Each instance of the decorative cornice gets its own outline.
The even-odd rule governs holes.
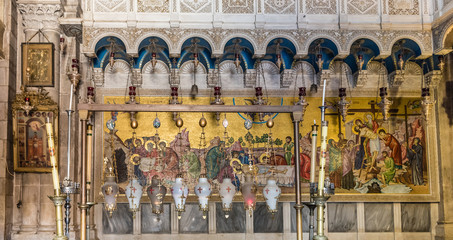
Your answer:
[[[59,30],[60,26],[59,22],[59,18],[62,16],[63,12],[60,4],[39,4],[23,3],[18,4],[18,9],[22,16],[23,20],[23,26],[27,29],[48,29]]]

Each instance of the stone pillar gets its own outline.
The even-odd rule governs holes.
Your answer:
[[[436,229],[436,240],[453,239],[453,210],[453,191],[451,191],[453,184],[453,162],[451,157],[453,154],[453,148],[451,144],[453,140],[453,70],[453,55],[451,52],[446,58],[446,66],[444,67],[443,78],[436,91],[437,95],[437,103],[436,105],[438,125],[438,150],[439,148],[438,160],[440,180],[440,193],[441,200],[439,206],[439,218]]]
[[[13,144],[12,123],[12,115],[9,109],[10,103],[15,99],[16,83],[17,51],[17,11],[15,1],[8,1],[0,0],[0,93],[0,128],[0,155],[0,239],[10,239],[11,230],[14,221],[13,212],[16,208],[13,198],[14,189],[13,156]]]
[[[69,89],[69,81],[60,83],[61,76],[60,67],[60,47],[59,43],[60,35],[60,28],[59,19],[62,14],[60,1],[42,3],[36,2],[18,2],[18,8],[23,20],[23,29],[26,37],[22,41],[38,42],[45,43],[49,42],[54,44],[54,87],[46,87],[50,97],[59,104],[59,129],[67,129],[67,118],[65,110],[69,104],[65,97],[60,95],[62,93],[67,97],[70,90],[62,91],[62,88]],[[48,199],[47,195],[53,195],[53,188],[52,179],[50,174],[40,174],[24,173],[22,185],[18,189],[22,188],[22,198],[23,206],[18,212],[21,216],[17,227],[18,233],[14,235],[14,239],[26,239],[29,234],[37,234],[42,237],[47,236],[52,237],[55,228],[54,209],[53,202]],[[67,130],[59,132],[59,163],[61,170],[65,169],[65,163],[62,159],[66,152],[66,136]],[[35,34],[41,29],[42,33]],[[17,81],[21,81],[20,74]],[[63,176],[66,172],[60,171]],[[61,97],[63,101],[59,101]]]

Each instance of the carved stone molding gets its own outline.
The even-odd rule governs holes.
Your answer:
[[[354,77],[355,87],[359,88],[364,87],[368,79],[368,75],[367,70],[363,70],[361,71],[357,71],[354,75]]]
[[[254,87],[256,84],[256,71],[253,69],[247,69],[246,73],[244,77],[244,86],[247,87]]]
[[[173,87],[178,87],[180,83],[180,79],[179,70],[177,69],[173,69],[171,70],[170,79],[170,86]]]
[[[424,75],[425,79],[425,82],[427,86],[436,88],[442,79],[442,72],[439,70],[433,70],[435,71],[431,71]]]
[[[285,38],[292,42],[296,48],[296,55],[302,56],[307,54],[309,46],[314,40],[321,38],[326,38],[332,40],[338,48],[340,54],[349,53],[351,46],[356,39],[365,38],[370,39],[376,43],[382,53],[390,52],[394,43],[403,38],[407,38],[416,42],[420,46],[423,56],[432,53],[432,31],[415,31],[403,30],[399,31],[381,30],[334,30],[282,29],[254,29],[250,30],[234,29],[189,29],[173,28],[169,29],[147,28],[103,28],[89,27],[85,26],[83,32],[83,39],[84,53],[88,55],[93,54],[97,42],[104,37],[109,36],[115,36],[121,39],[124,43],[129,54],[137,53],[140,42],[150,36],[162,38],[166,42],[169,47],[170,55],[178,55],[181,51],[182,45],[184,41],[192,37],[199,37],[205,39],[210,45],[212,49],[212,54],[222,54],[224,49],[224,44],[233,38],[239,37],[244,38],[251,42],[255,55],[265,54],[268,43],[276,38]]]
[[[141,74],[141,69],[135,69],[135,67],[132,71],[131,85],[132,84],[134,86],[138,86],[138,87],[142,85],[143,81],[142,72]]]
[[[103,86],[105,81],[104,76],[104,72],[102,68],[94,68],[93,71],[94,82],[97,87],[101,87]]]
[[[82,35],[83,37],[82,30],[82,24],[80,23],[69,23],[61,22],[61,27],[66,36],[71,37],[75,37],[78,43],[82,43]]]
[[[390,85],[393,87],[400,87],[403,83],[405,81],[405,77],[403,73],[400,71],[393,71],[395,72],[391,72],[388,77]]]
[[[319,86],[323,87],[324,86],[323,82],[325,81],[323,81],[325,78],[326,82],[326,87],[329,83],[331,78],[331,74],[330,70],[323,70],[319,72],[318,71],[317,77],[318,75],[318,80]]]
[[[285,69],[280,75],[280,84],[281,88],[286,88],[290,87],[294,80],[296,75],[296,71],[291,69]]]
[[[18,9],[22,16],[23,20],[23,26],[27,29],[46,29],[59,30],[60,28],[59,18],[62,16],[63,12],[60,4],[30,4],[20,3],[18,5]]]
[[[219,84],[219,76],[217,70],[213,69],[209,69],[207,77],[207,86],[209,87],[213,87]]]

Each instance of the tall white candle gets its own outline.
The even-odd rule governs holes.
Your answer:
[[[325,176],[326,155],[327,153],[327,139],[328,123],[327,121],[323,121],[321,125],[321,148],[320,167],[319,171],[318,188],[318,195],[322,196],[324,192],[323,192]]]
[[[74,84],[71,84],[70,97],[69,108],[70,112],[72,109],[73,95]]]
[[[52,123],[50,123],[50,119],[48,117],[46,120],[46,130],[47,134],[48,146],[49,154],[52,167],[52,175],[54,187],[54,192],[56,196],[60,196],[60,188],[59,177],[57,160],[56,160],[54,144],[53,131]]]
[[[314,183],[315,181],[315,170],[316,164],[317,146],[317,131],[318,125],[316,125],[316,121],[314,121],[314,123],[312,126],[311,138],[312,140],[311,144],[312,144],[311,160],[310,171],[310,183]]]

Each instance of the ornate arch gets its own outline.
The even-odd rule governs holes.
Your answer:
[[[150,32],[143,35],[142,35],[135,41],[133,46],[136,51],[138,52],[138,48],[141,42],[145,40],[146,38],[151,37],[155,37],[160,38],[167,44],[169,52],[172,52],[173,49],[171,48],[173,47],[172,42],[168,36],[158,32]]]
[[[256,44],[256,40],[254,39],[250,36],[246,34],[242,33],[234,33],[223,38],[222,41],[219,46],[223,54],[223,52],[228,41],[235,38],[243,38],[250,42],[252,45],[254,49],[253,50],[255,53],[258,48],[258,45]]]
[[[186,40],[187,40],[194,37],[198,38],[203,39],[208,42],[208,43],[210,46],[212,51],[216,50],[215,49],[215,44],[212,38],[206,35],[204,35],[201,33],[195,32],[197,33],[192,33],[187,35],[183,38],[180,39],[176,46],[178,46],[174,49],[171,50],[174,50],[176,52],[181,53],[182,49],[182,46]],[[172,53],[174,52],[169,52]]]
[[[351,50],[352,44],[356,41],[360,39],[367,39],[375,43],[378,47],[380,53],[382,53],[384,49],[382,44],[381,41],[373,36],[369,35],[359,35],[355,37],[349,40],[350,41],[346,44],[347,48],[346,51],[350,52]]]
[[[391,52],[393,45],[398,41],[402,39],[409,39],[413,41],[417,44],[420,49],[421,53],[422,56],[426,51],[426,50],[423,44],[420,39],[417,38],[413,36],[409,35],[406,35],[402,34],[404,35],[399,35],[394,38],[390,41],[388,46],[386,46],[386,50],[389,52]]]
[[[336,39],[329,35],[323,34],[318,34],[320,35],[315,35],[311,37],[304,42],[303,53],[306,54],[307,54],[310,46],[312,42],[318,39],[324,38],[329,40],[333,42],[335,45],[339,53],[341,48],[340,47],[341,45]]]
[[[91,53],[95,54],[96,49],[95,48],[97,44],[102,38],[111,36],[119,38],[124,44],[126,49],[125,50],[127,54],[132,53],[132,49],[130,44],[126,37],[123,36],[123,35],[113,32],[106,32],[98,35],[92,40],[88,47],[89,53]]]
[[[283,38],[288,40],[294,45],[296,49],[296,53],[294,54],[300,54],[301,50],[300,44],[298,42],[294,37],[288,34],[283,34],[279,33],[279,34],[272,35],[268,37],[263,41],[263,45],[262,46],[261,45],[259,50],[265,52],[266,50],[266,48],[271,41],[277,38]]]

